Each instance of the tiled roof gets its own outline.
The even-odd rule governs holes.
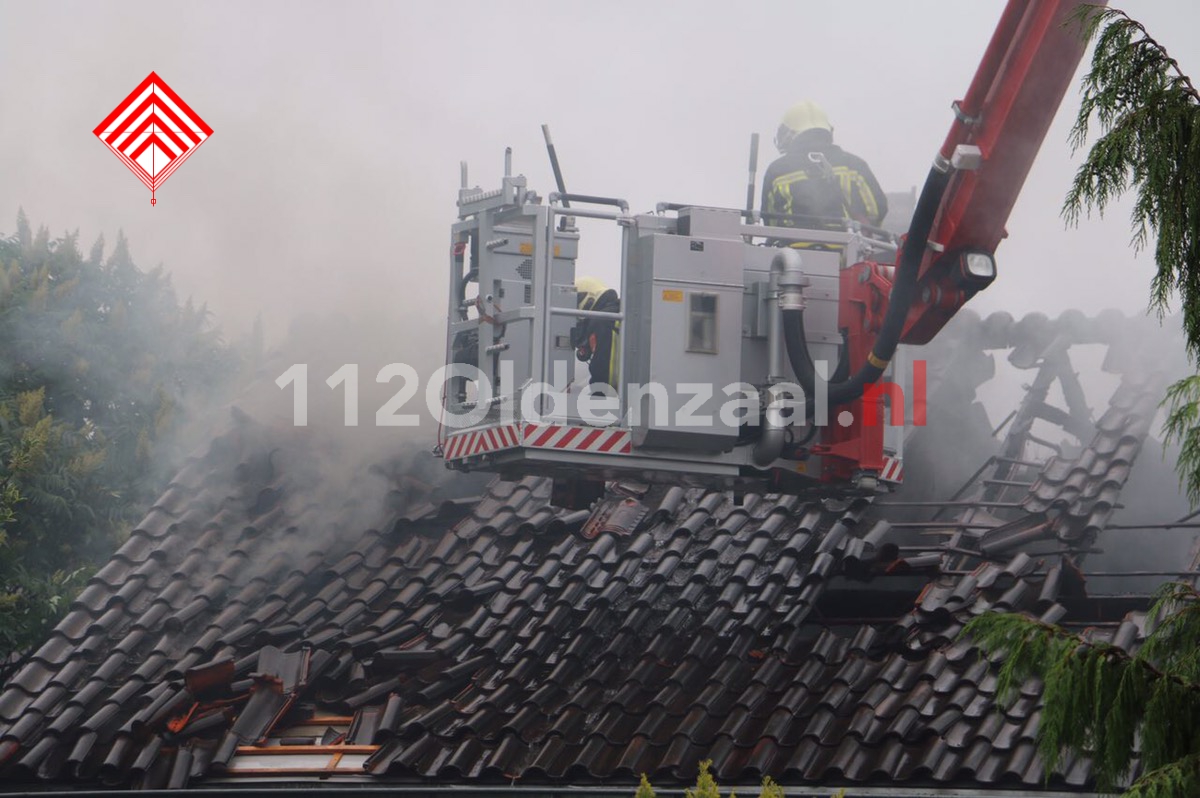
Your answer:
[[[712,758],[718,779],[743,782],[768,774],[786,783],[1040,786],[1044,775],[1033,743],[1039,716],[1039,684],[1028,684],[1012,706],[997,707],[994,673],[957,631],[973,613],[1013,609],[1057,621],[1077,620],[1084,587],[1078,559],[1113,511],[1162,393],[1162,376],[1129,368],[1087,444],[1037,467],[999,462],[1006,475],[925,512],[928,524],[897,520],[904,494],[872,500],[728,494],[616,483],[590,512],[552,508],[546,481],[494,482],[477,502],[450,499],[400,466],[375,474],[390,489],[384,501],[329,487],[297,430],[269,430],[243,418],[184,468],[135,531],[71,604],[70,612],[0,695],[0,775],[11,781],[97,781],[144,787],[178,787],[264,773],[438,780],[631,783],[644,771],[657,783],[689,781],[701,759]],[[1092,633],[1132,647],[1142,634],[1143,616],[1135,612]],[[1089,787],[1090,763],[1068,759],[1050,783],[1068,789]],[[267,767],[282,750],[294,755],[285,769]]]

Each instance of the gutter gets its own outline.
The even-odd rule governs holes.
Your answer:
[[[215,786],[199,788],[140,790],[86,788],[73,790],[52,789],[11,792],[0,789],[0,795],[34,798],[79,798],[83,796],[102,796],[110,798],[116,794],[132,793],[147,798],[178,798],[182,795],[227,797],[234,792],[241,795],[278,797],[282,792],[311,791],[334,795],[376,795],[405,796],[412,798],[458,796],[462,798],[491,798],[508,795],[524,798],[633,798],[637,785],[631,783],[627,786],[538,785],[482,786],[451,784],[380,783],[374,776],[369,783],[342,782],[334,783],[320,779],[302,780],[283,777],[268,786],[258,779],[252,784],[240,779],[228,779]],[[843,789],[846,798],[1103,798],[1101,793],[1076,791],[1031,791],[1025,785],[1009,789],[995,788],[880,787],[800,786],[780,785],[788,798],[831,798]],[[761,788],[761,784],[720,784],[721,792],[730,791],[745,796],[756,796]],[[655,795],[683,798],[684,788],[656,788]]]

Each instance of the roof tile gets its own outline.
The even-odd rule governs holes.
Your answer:
[[[445,502],[425,489],[395,482],[364,530],[329,520],[302,449],[280,432],[243,423],[189,463],[129,539],[72,603],[72,610],[0,694],[2,775],[47,779],[102,776],[117,783],[192,787],[235,762],[239,743],[279,743],[299,719],[352,715],[346,741],[380,746],[367,760],[366,773],[460,780],[627,780],[644,771],[657,781],[691,781],[700,758],[711,757],[721,779],[772,777],[839,783],[1001,784],[1035,790],[1042,780],[1035,745],[1039,685],[1031,685],[1002,713],[995,712],[995,675],[958,631],[972,614],[1005,607],[1070,620],[1072,562],[1042,563],[1025,549],[1040,541],[1086,542],[1109,521],[1154,412],[1155,380],[1127,378],[1098,422],[1092,444],[1048,462],[1016,510],[991,510],[993,527],[956,535],[953,552],[931,537],[914,535],[882,501],[747,495],[615,484],[593,510],[569,513],[550,506],[547,481],[494,482],[480,501]],[[1019,361],[1037,368],[1056,324],[1007,321],[989,334],[1024,337]],[[1101,635],[1130,650],[1138,644],[1144,628],[1135,615]],[[1072,788],[1089,786],[1090,768],[1071,760],[1055,778]],[[416,482],[401,469],[379,473]],[[201,686],[207,668],[221,676]]]

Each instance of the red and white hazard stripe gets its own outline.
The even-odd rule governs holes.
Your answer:
[[[517,447],[521,444],[519,427],[514,423],[458,433],[448,437],[443,447],[443,458],[447,460],[459,459],[498,450]]]
[[[527,423],[523,425],[511,424],[461,432],[449,436],[443,446],[443,459],[455,460],[495,451],[523,446],[532,448],[607,454],[630,454],[632,450],[632,434],[630,430],[618,428],[601,428],[560,424],[541,424]]]
[[[529,424],[524,427],[524,446],[538,448],[613,454],[629,454],[632,450],[632,434],[628,429],[614,428],[602,428],[556,424]]]
[[[880,473],[880,479],[884,481],[898,483],[902,482],[903,478],[903,467],[901,459],[894,457],[885,457],[884,466]]]

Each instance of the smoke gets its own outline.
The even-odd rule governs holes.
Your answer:
[[[13,217],[18,206],[55,230],[80,228],[82,241],[124,229],[137,263],[166,266],[180,294],[207,303],[229,337],[242,336],[261,318],[268,348],[252,386],[233,404],[268,427],[292,427],[292,389],[274,383],[294,363],[308,364],[308,434],[331,440],[322,470],[338,476],[402,450],[423,451],[436,441],[436,420],[425,411],[424,385],[443,357],[449,225],[454,220],[460,158],[470,162],[470,183],[489,188],[499,180],[503,147],[513,146],[516,166],[544,196],[552,184],[537,124],[551,123],[570,191],[628,198],[636,211],[664,200],[740,207],[745,191],[745,155],[750,131],[769,141],[781,111],[805,95],[826,106],[839,143],[867,160],[886,189],[903,192],[920,181],[951,120],[948,104],[964,92],[1004,3],[796,4],[779,1],[753,7],[707,1],[681,8],[620,2],[571,9],[544,1],[497,5],[359,3],[352,10],[317,2],[211,3],[171,6],[148,2],[29,4],[0,6],[0,95],[0,219]],[[1057,213],[1074,168],[1065,138],[1079,100],[1072,90],[1047,138],[998,254],[999,280],[971,304],[982,313],[1042,311],[1056,317],[1064,309],[1143,311],[1152,268],[1147,256],[1131,257],[1123,210],[1066,231]],[[89,132],[152,69],[162,76],[216,132],[163,186],[152,209],[146,189]],[[1200,8],[1191,2],[1130,2],[1127,9],[1154,29],[1185,68],[1200,72],[1200,43],[1174,34],[1200,26]],[[374,415],[399,386],[375,382],[380,368],[395,361],[413,364],[423,379],[409,411],[422,415],[419,428],[378,427]],[[612,278],[616,246],[587,228],[578,271]],[[946,426],[947,450],[957,459],[936,481],[939,490],[988,447],[990,431],[968,446]],[[330,389],[325,379],[351,362],[358,365],[358,427],[345,425],[344,386]],[[979,431],[1001,396],[1019,399],[1018,387],[990,387],[983,403],[967,403]],[[222,405],[211,423],[221,425],[230,409]]]
[[[1154,319],[1108,312],[1089,317],[1073,312],[1053,318],[1035,314],[1015,319],[1003,313],[982,318],[969,310],[961,312],[930,345],[913,350],[913,357],[925,358],[929,367],[928,426],[914,429],[905,443],[905,483],[898,498],[915,502],[981,498],[981,479],[996,479],[997,467],[984,468],[993,456],[1008,456],[1039,463],[1056,456],[1073,461],[1083,449],[1096,444],[1094,423],[1106,420],[1108,436],[1097,444],[1105,454],[1079,463],[1086,470],[1093,462],[1110,470],[1090,475],[1121,487],[1118,506],[1086,555],[1085,572],[1163,571],[1137,577],[1096,577],[1087,586],[1090,594],[1146,594],[1171,577],[1168,572],[1188,568],[1198,536],[1195,528],[1185,525],[1167,528],[1190,513],[1174,470],[1178,447],[1165,447],[1161,440],[1162,412],[1154,418],[1126,480],[1121,463],[1109,464],[1104,458],[1117,441],[1112,432],[1130,421],[1130,394],[1146,389],[1156,401],[1169,382],[1190,373],[1178,319],[1169,317],[1160,324]],[[1017,469],[1006,476],[1013,483],[1004,489],[992,482],[991,500],[1022,501],[1028,489],[1022,485],[1041,469]],[[1022,409],[1045,404],[1029,431],[1033,437],[1017,452],[1006,450],[1008,435],[1020,422]],[[1081,398],[1089,423],[1081,425],[1082,439],[1054,421],[1070,414],[1069,392]],[[930,508],[912,508],[902,520],[928,520]],[[1053,367],[1057,343],[1069,342],[1061,369]],[[998,518],[1011,518],[1004,509],[985,508]],[[1041,383],[1048,362],[1054,379]],[[957,512],[943,512],[942,521],[956,517]],[[1124,393],[1116,393],[1124,380]]]
[[[56,231],[80,226],[83,241],[124,228],[142,265],[166,264],[182,294],[209,302],[224,330],[240,334],[261,314],[269,341],[279,343],[298,314],[337,310],[374,319],[440,325],[449,222],[453,219],[460,158],[471,163],[471,183],[489,187],[499,179],[503,146],[514,146],[516,165],[544,195],[552,184],[537,125],[550,122],[572,191],[626,197],[639,210],[662,200],[738,206],[744,198],[746,149],[750,131],[771,135],[782,110],[804,95],[824,103],[842,145],[867,159],[886,188],[901,192],[920,182],[951,120],[948,103],[963,93],[1004,3],[991,0],[959,8],[923,3],[860,9],[851,4],[767,4],[752,10],[710,1],[679,10],[620,3],[574,9],[569,19],[552,3],[527,2],[503,6],[360,3],[352,11],[316,2],[240,4],[222,2],[166,7],[156,3],[7,4],[0,11],[0,68],[18,78],[0,85],[1,218],[12,218],[18,205]],[[986,310],[1142,309],[1149,264],[1145,257],[1130,265],[1122,206],[1109,219],[1066,232],[1057,213],[1072,170],[1065,132],[1078,101],[1072,92],[1048,138],[1000,248],[1000,281],[976,301]],[[145,189],[89,131],[153,68],[213,127],[216,133],[164,184],[152,209]],[[1158,32],[1183,65],[1200,64],[1200,42],[1172,40],[1171,32],[1196,28],[1200,11],[1183,1],[1129,6]],[[587,273],[605,272],[614,248],[591,237],[584,243]],[[808,31],[802,48],[763,48],[763,41],[791,25]],[[846,30],[866,57],[846,58]],[[46,36],[68,57],[46,57]],[[903,47],[911,41],[938,42],[936,47]]]
[[[427,388],[444,359],[444,324],[415,327],[398,318],[363,318],[335,311],[325,314],[307,313],[294,320],[284,341],[266,354],[254,382],[236,402],[241,408],[267,423],[308,426],[355,443],[366,449],[386,449],[396,443],[414,442],[425,436],[431,449],[436,418],[430,411]],[[411,368],[411,373],[399,374],[385,368],[394,365]],[[298,393],[307,408],[298,414],[296,403]]]

